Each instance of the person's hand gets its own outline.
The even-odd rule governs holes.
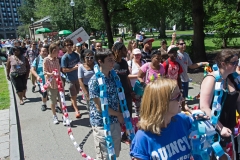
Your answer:
[[[208,66],[209,64],[209,62],[202,62],[204,66]]]
[[[229,128],[223,127],[220,132],[221,136],[226,137],[230,137],[232,133],[232,132]]]
[[[124,119],[122,113],[119,112],[118,116],[117,116],[119,123],[124,124]]]
[[[74,70],[78,69],[78,64],[76,64],[73,68]]]
[[[176,40],[176,33],[174,31],[172,35],[172,40],[176,41],[174,40]]]
[[[139,84],[141,84],[144,89],[146,87],[146,83],[142,82]]]
[[[37,77],[37,81],[40,81],[41,79],[38,75]]]

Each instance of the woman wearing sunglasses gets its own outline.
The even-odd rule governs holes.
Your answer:
[[[217,54],[216,58],[215,59],[217,65],[219,69],[219,74],[221,75],[221,79],[217,82],[215,82],[216,80],[216,76],[213,72],[208,74],[203,80],[201,85],[200,100],[200,106],[201,110],[205,111],[208,116],[211,117],[212,108],[212,104],[214,100],[214,96],[215,88],[219,83],[223,81],[222,89],[223,91],[223,95],[221,99],[221,112],[216,127],[219,131],[222,137],[220,143],[222,147],[226,147],[227,143],[231,141],[231,137],[230,137],[233,131],[236,124],[236,109],[240,114],[240,98],[237,86],[231,74],[236,71],[236,68],[238,64],[238,56],[236,52],[232,50],[223,50],[221,53]],[[222,159],[226,159],[226,156],[225,158]]]
[[[191,126],[192,121],[190,117],[186,116],[185,114],[179,113],[181,109],[181,102],[183,99],[176,80],[169,79],[165,78],[162,78],[149,83],[146,87],[142,99],[140,114],[141,118],[138,124],[139,129],[134,138],[131,145],[131,150],[130,155],[136,160],[144,160],[167,159],[172,160],[183,159],[190,159],[191,146],[188,137]]]
[[[94,69],[93,71],[94,63],[94,55],[92,50],[86,49],[81,51],[81,59],[83,60],[83,64],[79,65],[78,72],[78,77],[80,85],[81,88],[84,95],[85,99],[86,100],[88,109],[89,109],[89,97],[88,82],[90,79],[94,74]]]

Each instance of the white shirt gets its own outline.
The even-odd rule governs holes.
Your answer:
[[[140,69],[140,68],[144,63],[145,62],[141,61],[141,66],[140,66],[133,61],[135,60],[130,60],[127,62],[130,70],[131,75],[137,75]],[[138,78],[131,78],[130,81],[133,88],[135,84],[135,83],[137,79]]]

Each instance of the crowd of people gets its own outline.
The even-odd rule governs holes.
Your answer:
[[[37,41],[23,42],[15,41],[14,46],[9,50],[7,65],[7,78],[13,82],[18,96],[20,105],[24,105],[24,100],[27,99],[26,90],[31,86],[27,86],[27,79],[30,77],[32,85],[32,92],[35,92],[37,87],[41,81],[45,84],[47,79],[53,76],[56,69],[61,75],[61,80],[68,91],[70,96],[71,104],[75,111],[75,118],[81,118],[81,114],[77,104],[77,99],[79,92],[82,92],[87,103],[87,108],[89,112],[89,117],[93,132],[97,159],[107,159],[108,155],[104,133],[103,117],[101,113],[101,106],[99,82],[94,72],[94,65],[98,65],[101,72],[105,75],[104,80],[108,97],[110,129],[114,144],[115,154],[119,156],[121,148],[121,141],[132,145],[130,155],[137,160],[154,159],[171,159],[175,160],[184,157],[190,158],[191,147],[188,138],[189,130],[191,127],[192,119],[184,114],[180,113],[181,111],[193,112],[184,101],[188,97],[189,78],[187,73],[189,68],[193,69],[210,64],[206,62],[193,63],[190,57],[186,52],[186,44],[183,38],[176,41],[176,35],[173,33],[171,44],[167,47],[167,40],[162,40],[159,45],[159,49],[153,50],[152,45],[155,39],[145,37],[141,40],[130,40],[127,47],[123,43],[123,38],[118,38],[111,49],[102,49],[102,44],[93,39],[91,47],[84,43],[80,43],[74,44],[71,39],[67,39],[50,43],[45,40],[42,44]],[[226,97],[223,103],[222,112],[218,124],[217,129],[223,138],[222,146],[225,147],[236,124],[236,110],[240,112],[240,101],[239,90],[230,74],[236,71],[240,71],[238,55],[235,51],[229,50],[224,50],[216,56],[216,62],[219,68],[221,76],[226,82],[223,87],[225,91]],[[115,81],[110,72],[113,69],[119,77],[123,87],[127,106],[131,117],[133,114],[133,109],[139,119],[138,125],[139,129],[133,141],[130,140],[126,132],[121,135],[121,124],[123,124],[123,116],[119,107],[119,102]],[[215,78],[213,73],[209,73],[203,80],[201,87],[199,108],[207,114],[203,117],[207,119],[211,116],[211,108],[214,95]],[[39,86],[39,91],[42,95],[42,102],[41,111],[47,110],[47,100],[49,99],[53,117],[53,124],[59,124],[58,118],[56,112],[62,113],[57,83],[54,78],[50,83],[50,85],[46,92],[42,92]],[[172,153],[170,144],[177,141],[181,141],[179,145],[180,152]],[[138,83],[144,90],[144,94],[139,94],[133,91]],[[63,118],[64,126],[66,123]]]

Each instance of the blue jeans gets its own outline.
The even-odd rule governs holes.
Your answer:
[[[182,82],[183,96],[185,99],[188,95],[189,82]]]

